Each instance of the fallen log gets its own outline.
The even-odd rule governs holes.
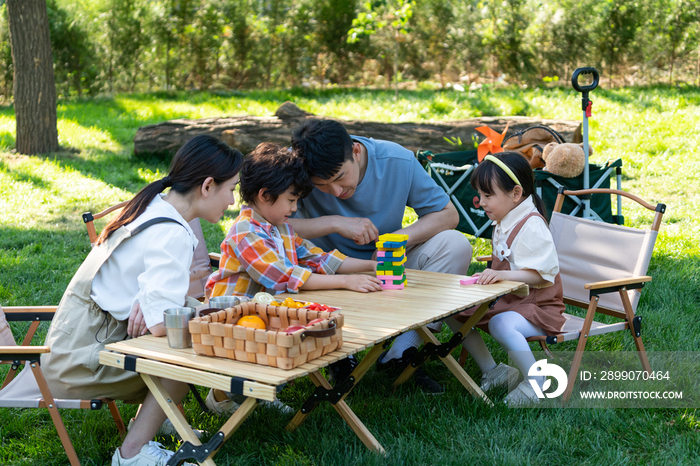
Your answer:
[[[134,155],[141,156],[156,154],[174,154],[188,139],[201,134],[209,134],[220,138],[245,154],[254,149],[259,143],[269,141],[286,146],[290,144],[292,130],[308,118],[320,118],[302,110],[291,102],[285,102],[272,117],[243,116],[200,119],[178,119],[139,128],[134,138]],[[393,141],[415,152],[420,149],[427,149],[437,153],[459,150],[445,139],[462,141],[464,149],[473,148],[473,136],[481,141],[484,137],[474,129],[480,126],[487,126],[501,133],[509,122],[508,135],[533,125],[546,125],[556,130],[569,142],[581,142],[581,124],[575,121],[514,117],[489,117],[433,123],[386,123],[362,120],[340,120],[351,134]]]

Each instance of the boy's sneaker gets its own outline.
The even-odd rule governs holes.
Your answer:
[[[405,350],[400,358],[396,358],[391,360],[382,362],[388,351],[383,352],[378,359],[376,366],[379,371],[385,372],[395,379],[401,374],[410,363],[414,357],[418,352],[417,348],[412,347]],[[445,390],[441,385],[429,377],[422,367],[419,367],[413,375],[414,382],[426,393],[433,394],[443,394]]]
[[[228,397],[227,399],[219,402],[215,399],[212,388],[209,392],[205,400],[205,404],[209,409],[211,411],[219,415],[231,415],[239,408],[241,403],[245,400],[244,396],[227,393]],[[285,414],[291,414],[295,413],[295,410],[277,399],[271,402],[260,400],[258,401],[261,406],[278,409],[280,411]]]
[[[510,407],[521,407],[536,404],[540,401],[532,387],[528,379],[525,379],[513,390],[507,395],[504,401]]]
[[[443,394],[445,390],[442,385],[430,378],[422,367],[419,367],[414,374],[413,377],[415,384],[422,389],[425,393],[429,394],[438,395]]]
[[[481,380],[480,389],[485,392],[493,388],[503,385],[513,385],[517,380],[520,372],[515,368],[507,365],[503,363],[499,363],[495,368],[483,374]]]
[[[141,450],[138,454],[131,458],[125,459],[121,457],[120,448],[117,448],[112,458],[111,466],[166,466],[167,462],[174,454],[174,452],[164,449],[160,443],[153,441],[149,441]],[[184,462],[184,466],[196,466],[194,463]]]
[[[214,394],[214,389],[210,389],[205,400],[205,404],[209,410],[216,414],[221,415],[225,414],[230,415],[234,413],[240,406],[239,404],[229,398],[225,400],[221,401],[216,401]]]
[[[180,435],[176,430],[170,419],[166,419],[156,432],[156,436],[173,436],[180,440]],[[197,429],[192,429],[198,439],[204,435],[205,431]],[[134,418],[131,418],[126,431],[130,430],[135,420]]]
[[[259,404],[266,407],[271,408],[277,409],[284,414],[292,414],[296,412],[293,408],[287,405],[278,399],[273,400],[272,402],[263,400],[259,400]]]
[[[329,365],[328,370],[330,382],[334,385],[336,385],[346,380],[357,366],[359,363],[354,354]]]

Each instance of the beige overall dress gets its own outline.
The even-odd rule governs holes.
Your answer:
[[[506,311],[514,311],[520,314],[531,323],[540,327],[549,335],[559,334],[565,322],[564,314],[563,293],[561,280],[559,272],[552,286],[544,288],[531,288],[528,296],[518,296],[510,294],[501,297],[477,325],[481,330],[488,331],[488,323],[493,316]],[[533,212],[523,218],[513,229],[506,242],[509,249],[520,231],[530,217],[536,216],[547,222],[540,214]],[[501,261],[493,253],[491,269],[496,270],[510,270],[510,263],[505,259]],[[472,307],[455,316],[458,321],[465,322],[475,312],[476,307]]]
[[[108,344],[126,339],[128,320],[118,321],[109,313],[102,310],[91,297],[92,281],[101,267],[121,243],[156,223],[169,222],[180,223],[164,216],[149,220],[132,231],[124,227],[119,228],[103,243],[94,247],[71,281],[59,305],[48,332],[45,344],[51,348],[51,352],[41,356],[42,370],[53,395],[58,398],[88,399],[101,398],[119,399],[129,403],[141,403],[149,390],[137,373],[99,364],[99,353]]]

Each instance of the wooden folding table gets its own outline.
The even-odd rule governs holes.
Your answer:
[[[482,391],[450,355],[465,333],[478,322],[491,304],[501,296],[510,293],[527,294],[527,285],[517,282],[505,282],[484,286],[475,285],[463,286],[458,283],[460,276],[407,269],[408,285],[404,290],[389,290],[365,294],[342,290],[303,292],[294,298],[340,307],[345,319],[342,348],[291,370],[285,370],[221,358],[198,355],[191,349],[171,349],[166,339],[147,336],[108,345],[100,354],[100,363],[139,373],[183,439],[182,445],[168,464],[175,464],[184,459],[191,458],[205,465],[215,465],[212,456],[254,410],[258,400],[275,401],[277,386],[308,375],[317,388],[287,426],[290,431],[300,426],[319,402],[330,402],[365,445],[374,451],[383,452],[383,448],[350,408],[344,399],[379,357],[386,345],[395,337],[409,330],[417,330],[426,343],[414,361],[394,384],[403,383],[427,357],[437,356],[471,393],[488,401]],[[161,377],[244,395],[247,399],[206,445],[202,445],[159,381]],[[478,304],[478,309],[448,344],[441,344],[425,326]],[[372,347],[347,379],[333,388],[319,370],[358,351]]]

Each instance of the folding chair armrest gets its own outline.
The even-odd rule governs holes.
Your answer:
[[[485,256],[476,256],[475,259],[476,261],[481,262],[487,262],[492,260],[492,255],[489,255]]]
[[[593,290],[607,288],[611,288],[629,285],[634,285],[652,281],[652,277],[648,276],[639,276],[637,277],[633,277],[595,282],[585,284],[584,288],[589,290]]]
[[[0,346],[0,356],[4,354],[25,355],[35,355],[47,353],[50,353],[50,347],[46,346]]]
[[[12,306],[8,307],[3,307],[2,309],[6,317],[7,321],[51,321],[57,309],[57,306]]]

